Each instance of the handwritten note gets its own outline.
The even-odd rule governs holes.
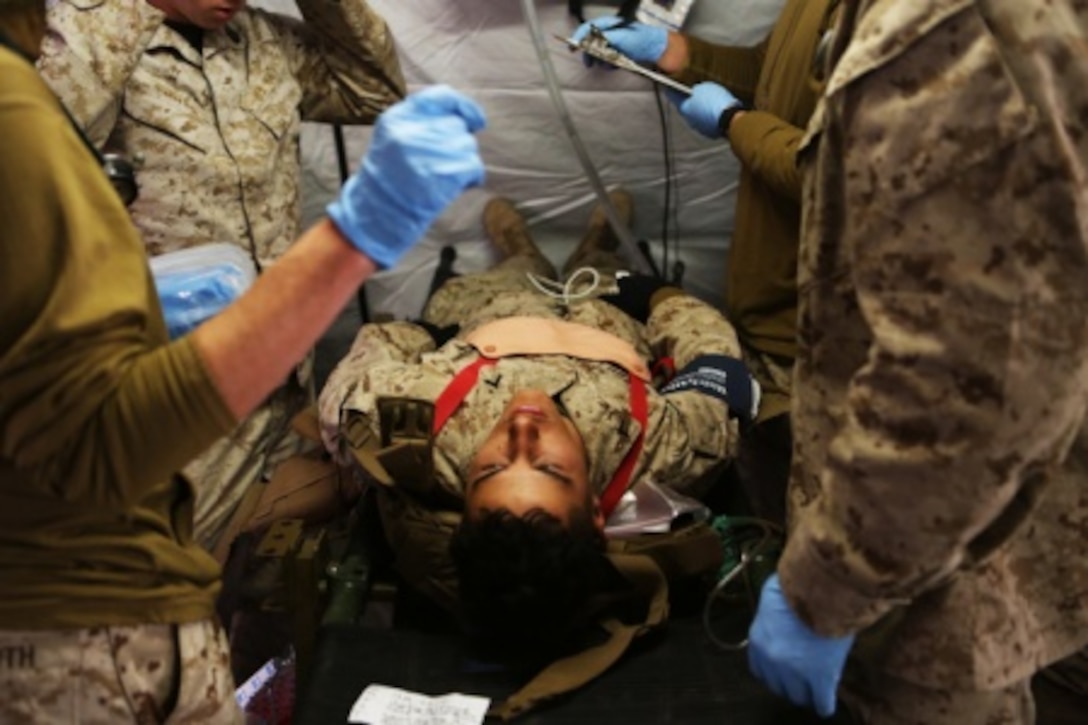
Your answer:
[[[349,723],[359,723],[367,725],[480,725],[484,721],[490,702],[487,698],[456,693],[433,697],[383,685],[368,685],[354,704],[349,714]]]

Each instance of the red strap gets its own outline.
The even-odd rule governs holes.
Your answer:
[[[629,377],[629,393],[632,415],[640,425],[640,430],[637,438],[627,453],[602,496],[600,503],[603,515],[606,519],[613,511],[628,487],[635,465],[643,447],[648,417],[648,403],[645,383],[632,373]]]
[[[637,461],[643,447],[648,417],[648,403],[645,383],[635,375],[629,373],[629,396],[632,414],[641,427],[638,436],[628,451],[601,498],[601,506],[605,519],[610,515],[627,489]],[[495,364],[496,360],[482,356],[459,372],[436,399],[433,426],[436,436],[477,383],[479,374],[483,367]]]
[[[446,387],[435,402],[435,409],[433,423],[433,431],[437,435],[474,387],[478,379],[479,373],[483,367],[494,364],[497,360],[481,356],[475,361],[461,370]]]
[[[675,363],[672,357],[662,357],[652,364],[651,375],[656,385],[661,385],[668,382],[675,376],[676,372]]]

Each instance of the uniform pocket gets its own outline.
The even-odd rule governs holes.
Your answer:
[[[241,107],[280,143],[295,129],[296,134],[302,95],[301,90],[281,49],[272,40],[259,42],[250,53],[250,57],[257,59],[250,64],[248,82],[245,93],[241,101]]]

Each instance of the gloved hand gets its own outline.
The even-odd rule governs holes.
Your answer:
[[[664,28],[636,22],[628,22],[617,16],[603,16],[584,23],[576,29],[570,39],[580,43],[590,32],[593,25],[603,32],[609,43],[622,53],[637,62],[648,63],[656,63],[664,53],[668,45],[668,31]],[[587,54],[583,54],[583,61],[587,67],[599,61]]]
[[[459,324],[456,323],[441,327],[421,319],[411,320],[415,324],[423,328],[430,336],[434,342],[436,349],[441,348],[445,343],[454,338],[460,329]]]
[[[688,390],[695,390],[703,394],[718,398],[725,402],[732,416],[744,422],[749,422],[755,418],[758,412],[761,394],[761,389],[757,381],[751,375],[743,361],[721,354],[705,354],[696,358],[683,368],[666,384],[660,389],[660,393],[667,394]]]
[[[484,169],[473,133],[486,126],[483,110],[471,99],[447,86],[438,85],[416,92],[383,112],[378,118],[369,148],[358,170],[343,186],[338,199],[327,205],[328,215],[347,239],[382,268],[390,268],[423,235],[437,216],[467,188],[483,183]]]
[[[693,86],[691,95],[672,90],[667,91],[667,96],[676,106],[688,125],[705,137],[715,139],[724,136],[719,124],[723,111],[742,104],[729,90],[714,82],[704,81]]]
[[[794,614],[782,591],[777,574],[767,580],[762,590],[756,615],[749,632],[748,659],[751,672],[778,695],[786,697],[796,705],[811,707],[822,717],[830,717],[836,710],[836,692],[848,654],[854,642],[854,635],[835,638],[821,636],[815,633]]]
[[[622,277],[617,276],[618,293],[600,296],[599,299],[613,305],[641,323],[646,324],[652,310],[651,301],[655,294],[664,289],[674,289],[679,293],[683,292],[660,277],[641,274],[630,274]]]

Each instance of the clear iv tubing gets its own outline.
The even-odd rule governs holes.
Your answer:
[[[652,274],[652,270],[637,244],[630,230],[622,220],[608,196],[607,192],[576,130],[560,91],[558,79],[551,61],[539,23],[535,8],[534,0],[522,0],[523,13],[528,26],[552,102],[580,161],[584,171],[600,202],[608,220],[620,243],[627,261],[638,272]]]

